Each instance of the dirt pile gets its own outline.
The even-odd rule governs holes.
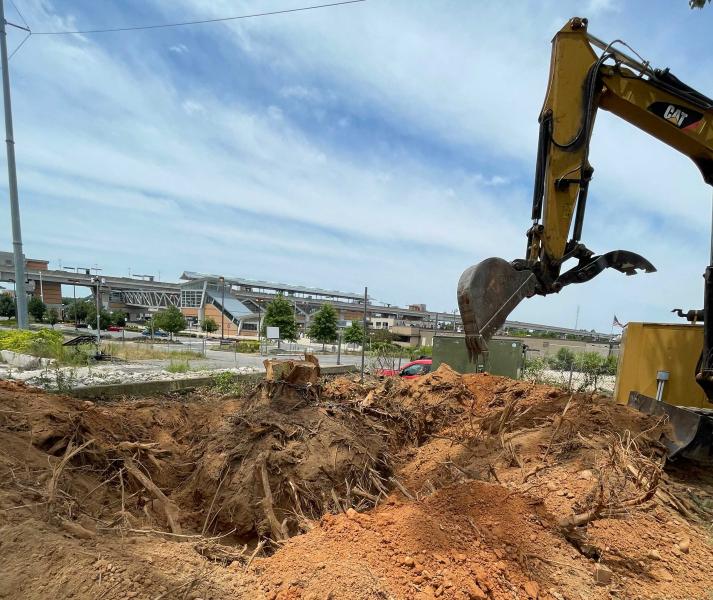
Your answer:
[[[153,598],[461,598],[706,598],[713,575],[713,558],[708,527],[713,506],[713,474],[687,465],[666,465],[660,438],[668,425],[602,398],[566,394],[557,389],[485,375],[461,376],[446,367],[411,382],[393,378],[361,384],[344,377],[314,386],[267,382],[239,398],[208,391],[191,395],[95,404],[34,391],[16,383],[0,385],[0,598]]]

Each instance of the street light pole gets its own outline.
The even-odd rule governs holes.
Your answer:
[[[100,328],[100,278],[95,275],[94,279],[96,283],[96,321],[97,343],[97,352],[100,352],[101,337]]]
[[[365,350],[367,330],[367,313],[368,293],[368,289],[369,288],[365,287],[364,292],[364,300],[363,323],[363,328],[364,336],[362,340],[361,363],[361,373],[360,380],[362,384],[364,380],[365,356]]]
[[[221,314],[221,344],[224,340],[224,336],[225,314],[225,278],[221,275],[220,280],[222,284],[222,291]]]
[[[28,329],[28,321],[24,253],[23,255],[15,157],[8,62],[6,25],[3,0],[0,0],[0,59],[2,71],[2,76],[6,138],[9,191],[11,214],[16,293],[17,324],[19,329]]]

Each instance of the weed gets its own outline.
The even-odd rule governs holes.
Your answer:
[[[220,393],[235,396],[242,396],[253,386],[254,382],[250,378],[240,377],[228,371],[218,373],[213,376],[213,383],[212,388]]]
[[[190,366],[188,360],[179,361],[171,360],[169,364],[165,370],[172,373],[185,373],[189,371]]]
[[[63,369],[55,368],[55,388],[58,393],[68,394],[73,390],[77,382],[77,375],[75,369],[61,370]]]

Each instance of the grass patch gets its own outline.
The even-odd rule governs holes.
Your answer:
[[[182,359],[187,361],[189,359],[203,358],[202,354],[196,351],[188,350],[175,350],[167,351],[131,343],[122,344],[118,343],[109,342],[101,344],[104,352],[112,356],[129,361],[138,360],[161,359]]]
[[[190,367],[188,360],[182,360],[184,361],[176,360],[171,360],[169,364],[165,370],[171,373],[185,373],[189,371]]]

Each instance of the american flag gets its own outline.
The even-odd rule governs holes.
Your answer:
[[[614,315],[613,320],[612,327],[619,327],[623,329],[625,326],[625,325],[621,323],[618,319],[616,315]]]

